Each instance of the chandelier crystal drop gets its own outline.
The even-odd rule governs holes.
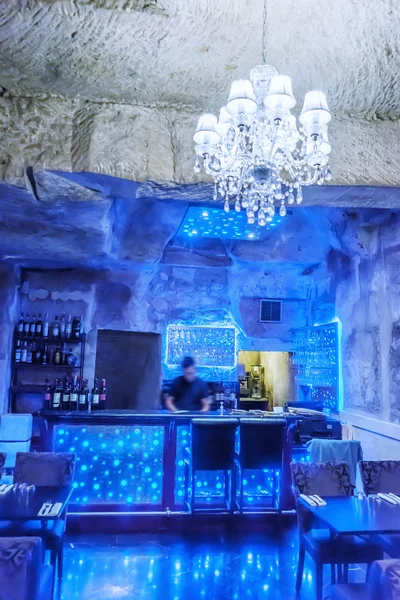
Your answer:
[[[257,223],[262,226],[273,219],[277,205],[281,217],[286,216],[286,205],[300,204],[302,200],[302,186],[321,184],[330,180],[329,157],[331,150],[327,129],[331,117],[324,92],[312,90],[305,95],[303,108],[299,116],[299,128],[291,111],[296,104],[290,77],[279,74],[274,67],[263,64],[251,69],[250,80],[237,80],[232,83],[227,103],[220,111],[219,118],[211,114],[205,114],[200,117],[194,137],[196,157],[194,171],[199,174],[202,169],[215,180],[214,200],[222,200],[227,213],[233,205],[236,211],[246,209],[248,224]],[[265,7],[264,18],[264,40],[266,12]]]

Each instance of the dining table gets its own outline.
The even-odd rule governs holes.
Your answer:
[[[3,486],[0,486],[0,520],[13,521],[20,521],[36,520],[41,521],[43,527],[46,527],[48,522],[60,518],[63,514],[69,501],[72,492],[71,488],[66,486],[58,487],[42,486],[31,489],[29,493],[21,494],[20,490],[16,489],[12,486],[7,486],[5,494]]]
[[[329,529],[332,535],[358,535],[381,534],[400,534],[400,504],[391,504],[382,499],[370,496],[330,497],[320,496],[326,502],[326,506],[312,506],[300,497],[299,502],[323,525]]]

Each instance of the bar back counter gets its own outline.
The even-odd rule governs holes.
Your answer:
[[[212,413],[169,413],[161,411],[136,412],[120,411],[100,411],[95,413],[42,412],[42,450],[77,453],[77,462],[73,494],[68,513],[77,515],[167,514],[190,512],[184,500],[192,496],[192,481],[197,510],[209,512],[216,510],[229,511],[284,511],[293,508],[289,468],[291,459],[306,460],[305,449],[296,440],[297,418],[292,416],[271,416],[249,420],[249,415],[235,415]],[[215,437],[209,437],[204,453],[222,467],[221,454],[227,451],[218,444],[218,424],[231,424],[234,430],[235,462],[228,479],[227,472],[209,462],[210,470],[198,470],[192,480],[189,475],[191,455],[191,434],[193,426],[200,418],[205,427],[215,425]],[[268,444],[264,444],[265,463],[251,460],[251,452],[246,452],[246,465],[240,466],[240,425],[245,419],[249,425],[263,424],[263,439],[271,438],[273,428],[280,428],[282,439],[279,459],[276,452],[280,437],[275,437],[268,457]],[[329,435],[339,437],[338,428],[331,425]],[[247,428],[247,444],[252,443]],[[232,492],[228,499],[228,486]],[[255,445],[253,453],[258,453]],[[248,465],[258,467],[249,469]]]

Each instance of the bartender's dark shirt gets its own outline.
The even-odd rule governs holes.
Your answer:
[[[202,408],[201,400],[208,397],[209,393],[207,384],[199,378],[194,379],[194,381],[189,382],[182,376],[175,378],[170,389],[170,394],[175,400],[174,405],[180,410],[196,411]]]

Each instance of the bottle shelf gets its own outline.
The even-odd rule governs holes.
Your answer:
[[[21,367],[19,366],[34,368],[45,369],[54,368],[61,369],[59,368],[68,369],[80,369],[80,365],[64,365],[62,364],[56,365],[52,363],[46,364],[45,365],[36,363],[19,362],[15,362],[13,363],[15,367]]]
[[[72,344],[80,344],[84,343],[84,338],[82,335],[80,339],[71,338],[73,339],[47,337],[47,338],[40,336],[27,337],[25,336],[20,336],[18,332],[16,332],[16,339],[20,339],[22,343],[26,341],[26,342],[30,343],[35,342],[46,343],[51,345]]]

